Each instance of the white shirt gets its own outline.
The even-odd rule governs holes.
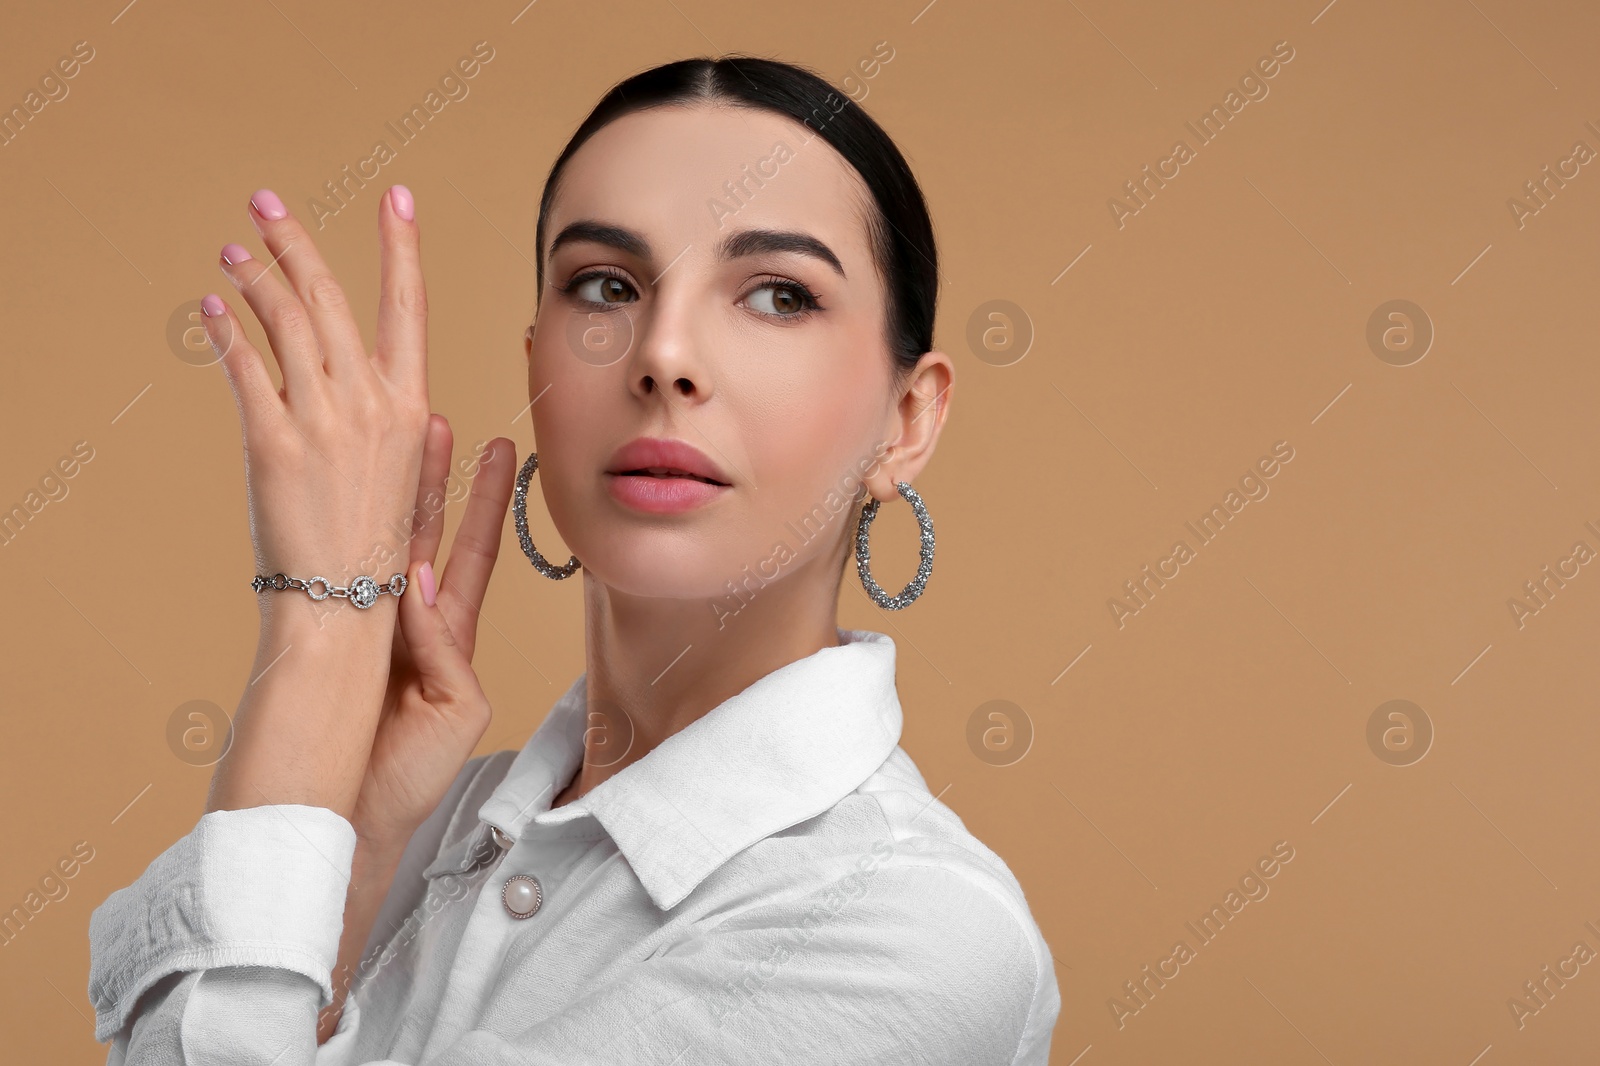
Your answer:
[[[325,808],[292,804],[213,812],[92,913],[89,993],[111,1064],[239,1063],[609,1066],[613,1064],[824,1063],[1044,1066],[1060,1003],[1051,954],[1010,869],[935,797],[903,748],[893,640],[880,632],[838,629],[841,641],[762,677],[573,802],[550,809],[583,760],[587,675],[579,675],[523,749],[473,758],[409,846],[381,911],[335,1035],[316,1046],[316,1013],[329,1003],[356,834],[348,820]],[[543,902],[529,918],[515,918],[502,895],[508,877],[536,877]],[[512,841],[508,852],[497,846],[494,827]]]

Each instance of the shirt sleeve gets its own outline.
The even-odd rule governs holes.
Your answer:
[[[91,915],[89,996],[96,1012],[96,1040],[130,1039],[126,1029],[142,997],[151,992],[151,1048],[162,1031],[172,1035],[174,1021],[192,1024],[182,1006],[194,998],[202,977],[217,971],[220,986],[238,969],[253,979],[248,999],[216,1004],[254,1022],[263,1043],[305,1030],[314,1047],[315,1013],[332,1002],[332,981],[355,845],[355,830],[345,818],[323,807],[289,804],[205,813],[192,831],[157,857],[133,884],[111,894]],[[142,1061],[176,1063],[183,1059],[151,1055]],[[260,968],[282,975],[269,982]]]

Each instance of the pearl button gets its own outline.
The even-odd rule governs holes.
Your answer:
[[[539,881],[533,876],[525,874],[515,874],[506,880],[502,894],[503,903],[512,917],[522,919],[530,917],[541,908],[543,894]]]
[[[513,844],[513,840],[502,829],[497,826],[491,826],[492,834],[495,842],[501,850],[509,850]]]

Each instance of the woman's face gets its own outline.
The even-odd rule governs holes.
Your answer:
[[[898,427],[895,385],[885,339],[884,289],[875,269],[865,219],[871,195],[848,163],[806,127],[768,112],[732,107],[669,107],[636,112],[604,126],[569,160],[546,222],[546,290],[528,343],[530,400],[540,458],[537,479],[558,533],[593,576],[624,593],[657,597],[721,599],[750,572],[767,581],[839,559],[861,474],[877,472]],[[638,466],[639,455],[618,459],[618,450],[641,437],[682,441],[702,453],[717,484],[621,471]]]

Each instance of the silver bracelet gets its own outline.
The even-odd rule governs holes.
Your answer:
[[[372,577],[363,575],[353,579],[348,587],[340,587],[319,576],[308,579],[290,578],[280,572],[270,576],[256,575],[251,582],[252,587],[258,594],[267,590],[303,590],[313,601],[323,601],[331,595],[347,598],[358,609],[366,609],[373,606],[380,594],[390,594],[398,598],[407,588],[407,579],[403,573],[394,573],[387,583],[380,584]],[[323,589],[319,596],[312,588],[318,585]]]

